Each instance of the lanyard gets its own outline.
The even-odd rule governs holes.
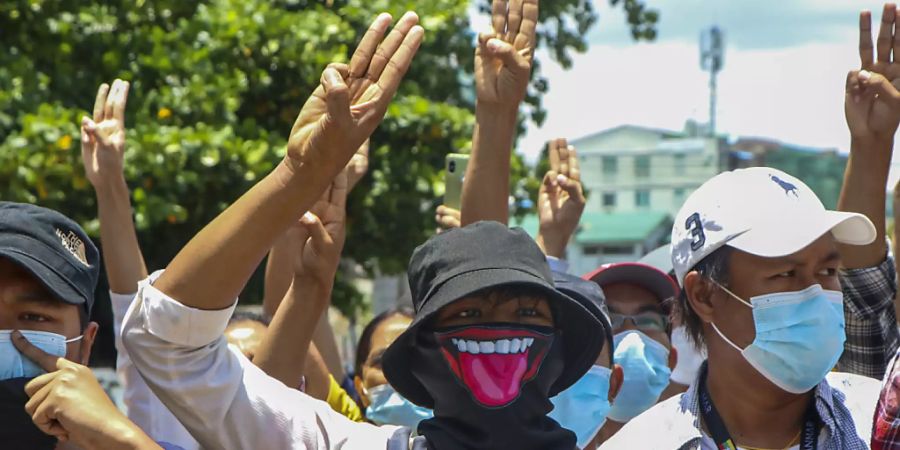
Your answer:
[[[737,448],[715,406],[708,392],[706,385],[706,370],[704,366],[699,385],[699,398],[701,414],[718,449],[723,450],[733,450]],[[820,417],[815,407],[815,400],[813,400],[806,411],[804,423],[801,435],[800,450],[816,450],[821,427]]]

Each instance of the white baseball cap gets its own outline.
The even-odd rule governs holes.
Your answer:
[[[755,167],[721,173],[704,183],[686,200],[675,219],[671,240],[671,255],[674,270],[679,283],[683,285],[684,277],[698,262],[717,249],[726,244],[739,250],[762,257],[778,257],[794,254],[830,231],[837,242],[852,245],[867,245],[876,239],[876,229],[867,217],[862,214],[827,210],[812,190],[800,180],[779,170],[765,167]]]

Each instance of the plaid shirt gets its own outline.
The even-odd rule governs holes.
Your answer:
[[[900,409],[900,366],[897,356],[891,364],[892,369],[885,378],[882,391],[876,409],[873,427],[871,446],[872,450],[900,450],[900,417],[897,416]]]
[[[840,279],[845,300],[844,305],[846,328],[846,339],[844,351],[837,365],[837,371],[852,373],[882,380],[890,361],[900,344],[900,335],[893,305],[897,289],[894,256],[889,252],[884,262],[877,266],[861,269],[841,270]]]

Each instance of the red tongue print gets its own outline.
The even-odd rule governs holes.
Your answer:
[[[459,359],[464,383],[468,386],[479,402],[487,406],[494,407],[501,406],[511,402],[518,396],[522,381],[522,377],[527,369],[527,349],[526,353],[510,354],[499,354],[475,355],[467,353],[459,353]]]
[[[439,333],[438,337],[445,358],[453,372],[468,389],[479,404],[491,408],[502,407],[514,401],[519,396],[522,385],[534,377],[549,346],[552,336],[521,328],[510,329],[506,328],[470,327],[446,333]]]

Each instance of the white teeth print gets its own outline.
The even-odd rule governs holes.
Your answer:
[[[452,343],[460,353],[479,354],[508,354],[523,353],[534,344],[534,338],[524,338],[504,339],[488,341],[480,341],[451,338]]]

